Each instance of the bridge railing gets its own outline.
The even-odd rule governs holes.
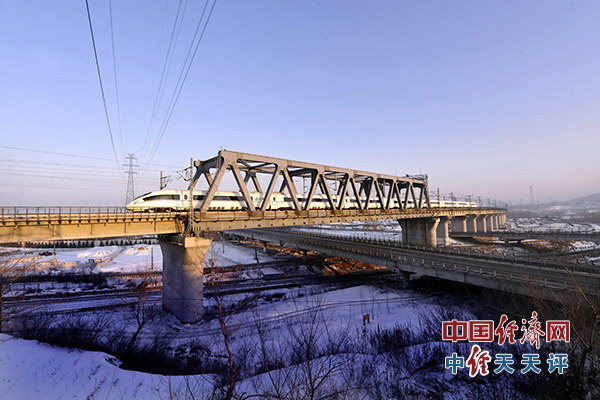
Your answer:
[[[127,216],[147,214],[158,216],[161,215],[167,215],[171,216],[175,213],[169,212],[147,212],[142,213],[129,210],[124,207],[112,206],[42,206],[28,207],[10,206],[8,207],[0,207],[0,220],[17,219],[39,219],[43,218],[54,219],[64,217],[66,218],[76,216]]]
[[[541,287],[573,291],[583,290],[587,293],[596,295],[600,294],[600,282],[598,278],[597,269],[586,266],[564,264],[556,265],[544,261],[538,262],[527,261],[522,259],[514,258],[514,263],[523,264],[539,267],[539,270],[508,271],[489,265],[473,266],[463,263],[460,259],[443,261],[427,259],[422,254],[406,255],[395,254],[393,247],[411,248],[422,250],[434,250],[423,246],[393,246],[395,241],[379,240],[365,241],[358,238],[348,241],[348,237],[344,237],[344,242],[325,242],[313,236],[304,235],[297,239],[298,244],[323,246],[351,253],[358,253],[413,264],[451,271],[490,277],[497,279]],[[491,257],[487,255],[475,255],[479,258],[494,261],[501,261],[496,257]],[[357,246],[358,242],[364,244],[368,243],[379,245],[374,247],[366,246]],[[457,254],[458,253],[444,251],[436,248],[435,253]],[[510,258],[508,260],[503,258],[504,262],[513,262]],[[382,245],[392,247],[381,248]]]
[[[72,221],[106,219],[118,219],[135,220],[140,218],[145,219],[181,218],[192,217],[195,222],[270,220],[308,218],[348,218],[375,217],[379,219],[394,219],[400,217],[423,217],[428,216],[432,213],[447,212],[487,212],[485,211],[504,212],[500,209],[442,208],[431,209],[425,208],[414,208],[402,209],[398,208],[382,209],[367,209],[363,210],[355,209],[334,210],[330,209],[315,209],[299,211],[293,210],[259,211],[252,211],[240,210],[236,211],[220,210],[213,210],[205,212],[194,211],[190,214],[189,210],[167,211],[132,210],[116,206],[61,206],[9,207],[0,207],[0,223],[29,223],[53,221]]]
[[[291,232],[298,235],[310,238],[324,238],[362,244],[370,244],[408,250],[416,250],[432,252],[449,255],[467,256],[473,258],[485,260],[524,264],[563,270],[565,268],[569,268],[583,272],[597,274],[597,268],[590,264],[573,264],[561,262],[557,262],[545,259],[540,260],[522,257],[510,256],[499,254],[490,254],[475,252],[468,248],[437,248],[421,245],[407,244],[398,239],[380,238],[352,235],[341,235],[333,233],[311,232],[302,231],[301,229],[293,229]]]
[[[469,235],[473,236],[482,235],[493,236],[494,234],[501,235],[511,235],[520,236],[535,235],[539,236],[552,235],[577,235],[596,234],[600,234],[600,230],[592,228],[586,229],[556,229],[534,230],[510,230],[504,229],[492,232],[456,232],[453,234],[462,235]]]

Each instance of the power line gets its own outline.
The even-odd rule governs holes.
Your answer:
[[[10,146],[0,145],[0,148],[7,148],[5,149],[24,151],[40,153],[72,157],[89,159],[105,161],[110,161],[110,162],[114,161],[113,159],[103,158],[91,156],[85,156],[67,153],[56,152],[41,150]]]
[[[158,37],[158,41],[157,50],[154,58],[152,70],[153,72],[151,81],[154,82],[156,79],[158,72],[158,63],[161,47],[162,49],[163,38],[163,34],[166,23],[168,7],[169,3],[165,0],[164,9],[162,15],[161,28]],[[145,136],[144,141],[140,150],[141,157],[143,157],[146,150],[146,145],[148,138],[150,132],[148,131]],[[152,115],[150,113],[150,108],[152,101],[150,100],[147,105],[145,115],[150,115],[149,122],[150,123],[152,119]]]
[[[89,188],[76,188],[66,187],[48,186],[26,185],[18,184],[0,183],[1,186],[22,187],[31,188],[52,189],[57,190],[76,190],[81,191],[81,190],[89,192]],[[121,192],[121,190],[115,189],[93,189],[97,191],[102,191]]]
[[[175,90],[172,96],[160,129],[155,145],[152,150],[151,156],[148,162],[152,161],[161,142],[163,136],[169,123],[174,110],[185,83],[201,42],[204,36],[207,27],[217,2],[217,0],[213,0],[213,2],[203,26],[202,25],[202,21],[204,17],[209,0],[206,0],[206,2],[191,43],[181,72],[178,79]],[[197,37],[198,38],[195,45],[193,44]],[[202,27],[200,35],[198,36],[201,27]]]
[[[100,180],[86,177],[78,178],[71,176],[60,176],[46,175],[32,174],[16,172],[0,172],[0,174],[4,175],[17,176],[22,176],[42,178],[52,179],[69,180],[74,180],[88,182],[102,183],[106,183],[115,184],[113,183],[122,184],[123,180],[119,181],[113,180]]]
[[[85,181],[91,179],[95,180],[100,179],[107,183],[116,183],[123,184],[123,176],[111,174],[108,175],[95,172],[83,173],[76,173],[71,170],[65,171],[66,170],[44,169],[43,173],[58,178],[80,180]],[[10,167],[0,171],[1,174],[6,175],[15,174],[13,175],[33,176],[37,177],[41,170],[37,169],[30,169],[22,167]],[[139,178],[138,181],[147,183],[151,182],[155,182],[155,178]]]
[[[200,36],[197,41],[196,40],[209,3],[209,0],[206,0],[205,4],[189,48],[181,71],[179,75],[175,89],[171,97],[165,116],[161,125],[150,157],[149,162],[153,159],[160,144],[165,131],[170,120],[184,85],[190,70],[201,41],[203,37],[217,0],[214,0],[209,13],[202,28]],[[197,45],[194,45],[195,40]]]
[[[94,54],[96,66],[96,68],[100,86],[103,104],[109,133],[111,144],[115,160],[119,169],[120,168],[114,142],[106,100],[104,88],[101,74],[99,62],[93,28],[90,10],[89,5],[89,1],[85,0],[88,19],[90,31]]]
[[[184,16],[188,1],[186,0],[181,18],[180,20],[179,17],[183,0],[179,0],[179,2],[175,18],[171,33],[166,55],[165,58],[153,107],[149,122],[149,124],[143,145],[141,157],[144,157],[146,152],[146,147],[150,138],[160,103],[160,98],[162,95],[166,81],[165,77],[167,76],[169,72],[175,48],[176,48],[180,30],[183,23]]]
[[[96,157],[92,156],[74,154],[70,153],[55,152],[51,151],[42,150],[19,147],[12,146],[0,145],[0,148],[3,148],[13,150],[23,151],[30,152],[47,154],[63,156],[68,157],[88,159],[113,162],[113,159]],[[159,166],[171,168],[181,168],[178,166],[159,164],[141,163],[139,164],[146,165]]]
[[[110,166],[101,166],[85,164],[56,163],[52,162],[40,161],[32,160],[12,159],[0,158],[0,163],[9,164],[7,165],[12,168],[14,163],[19,164],[36,165],[53,166],[51,167],[57,166],[61,168],[66,167],[70,168],[77,167],[89,169],[94,169],[114,171],[114,174],[121,176],[120,172],[114,167]],[[157,172],[166,172],[161,169],[148,169],[145,171]],[[18,165],[14,165],[14,167],[22,167]]]
[[[109,9],[110,25],[112,52],[113,67],[114,81],[116,102],[117,114],[121,152],[124,153],[123,140],[121,117],[118,84],[117,71],[115,51],[114,31],[113,22],[112,4],[112,0],[108,0]]]

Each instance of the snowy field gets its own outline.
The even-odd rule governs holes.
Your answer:
[[[259,394],[265,398],[276,398],[272,392],[282,391],[288,398],[377,399],[397,398],[397,393],[409,393],[416,398],[436,398],[443,391],[445,399],[463,399],[468,392],[476,399],[486,394],[486,384],[475,384],[466,376],[454,376],[442,367],[443,357],[453,351],[465,352],[465,347],[439,342],[440,318],[474,319],[479,302],[443,291],[406,289],[390,280],[369,284],[360,281],[346,284],[327,283],[204,298],[205,318],[196,324],[182,324],[172,315],[161,310],[159,293],[140,298],[136,305],[84,312],[28,316],[11,326],[25,337],[45,337],[38,332],[76,328],[78,335],[96,332],[92,343],[78,346],[90,351],[55,346],[6,334],[0,335],[0,392],[3,399],[209,399],[212,392],[226,389],[232,361],[239,369],[235,386],[237,395]],[[15,270],[26,265],[36,274],[57,274],[81,271],[96,273],[113,272],[135,273],[161,270],[162,259],[159,245],[131,245],[57,250],[55,255],[40,255],[45,249],[0,249],[0,259]],[[207,256],[215,267],[289,260],[291,255],[228,242],[214,242]],[[293,228],[305,231],[340,236],[357,236],[401,241],[401,229],[395,220],[355,224],[332,224],[316,228]],[[131,354],[118,343],[123,343],[143,355],[145,351],[166,356],[171,364],[155,365],[156,359],[132,367]],[[275,268],[259,268],[260,275],[316,271],[292,264]],[[508,374],[490,383],[509,398],[518,398]],[[544,220],[522,219],[513,222],[520,229],[543,229]],[[527,256],[529,249],[511,246],[490,245],[499,251]],[[567,251],[594,249],[594,242],[570,242]],[[238,272],[237,278],[261,278],[249,272]],[[318,381],[317,388],[309,395],[308,389]]]
[[[38,314],[23,318],[16,326],[5,323],[5,327],[28,326],[30,330],[59,329],[76,324],[85,324],[81,331],[100,329],[95,325],[104,320],[98,337],[105,341],[104,347],[110,348],[110,342],[136,336],[136,346],[154,348],[157,338],[169,345],[160,351],[188,359],[199,349],[204,349],[204,363],[225,365],[228,346],[237,355],[245,355],[251,372],[239,377],[238,388],[243,392],[260,390],[271,379],[259,367],[265,346],[285,354],[287,364],[294,358],[292,351],[306,333],[315,335],[316,345],[323,351],[347,342],[367,344],[366,338],[381,330],[405,327],[416,335],[420,332],[422,316],[430,314],[442,304],[459,303],[455,298],[439,292],[424,293],[400,288],[400,284],[368,285],[359,283],[343,284],[329,283],[217,297],[204,297],[205,319],[195,324],[182,324],[170,314],[160,310],[160,297],[149,297],[138,307],[132,306],[68,314]],[[121,369],[122,360],[105,352],[58,347],[5,334],[0,337],[0,390],[3,399],[60,399],[64,398],[115,399],[163,399],[190,398],[190,384],[193,380],[195,397],[218,385],[214,373],[175,376]],[[14,266],[20,263],[34,263],[36,273],[63,273],[79,268],[78,264],[89,265],[93,259],[93,272],[132,272],[149,271],[153,260],[155,270],[160,270],[161,259],[159,245],[132,245],[100,247],[85,249],[57,249],[56,257],[39,255],[44,249],[4,249],[4,260]],[[252,247],[231,243],[215,242],[209,252],[216,266],[256,263],[256,256],[263,262],[290,259],[290,255],[270,251],[265,253]],[[365,357],[351,346],[340,353],[325,355],[322,359],[337,363],[349,357]],[[337,387],[343,371],[336,369],[327,390]],[[141,315],[149,316],[137,333],[136,319]],[[225,347],[223,323],[231,333]],[[279,369],[287,374],[297,368],[289,366]],[[302,266],[288,266],[282,270],[299,269],[306,273]],[[249,300],[246,307],[237,310],[236,306]],[[279,268],[263,268],[278,272]]]
[[[275,302],[262,302],[249,310],[236,314],[226,322],[236,334],[229,344],[239,353],[252,348],[251,357],[256,354],[259,363],[259,346],[265,342],[269,345],[281,346],[294,341],[293,335],[298,333],[297,328],[311,319],[318,309],[320,335],[331,337],[348,334],[353,338],[360,338],[378,330],[403,325],[418,330],[420,316],[429,313],[439,306],[441,298],[408,290],[386,290],[370,286],[358,286],[344,289],[317,289],[313,293],[300,289],[286,293],[284,298]],[[211,376],[166,376],[120,369],[120,361],[109,354],[56,347],[7,335],[0,335],[0,392],[5,394],[2,399],[59,399],[63,398],[116,399],[131,399],[172,398],[173,393],[185,392],[191,378],[195,384],[212,382]],[[217,318],[192,325],[182,325],[169,316],[162,316],[145,329],[142,340],[150,340],[157,330],[168,327],[160,332],[184,347],[192,340],[195,346],[210,349],[214,355],[224,354],[222,333]],[[239,386],[251,390],[265,377],[260,375],[240,380]],[[118,326],[131,317],[127,312],[117,311],[110,315],[114,325]],[[363,327],[363,317],[369,313],[371,321]],[[260,341],[259,330],[268,336]]]
[[[25,269],[30,273],[43,274],[73,272],[80,270],[87,273],[109,273],[113,272],[128,273],[155,271],[162,271],[162,253],[159,245],[141,245],[109,246],[80,249],[56,249],[56,255],[39,255],[50,251],[47,249],[0,248],[0,261],[12,267]],[[254,248],[238,246],[231,243],[214,241],[207,255],[208,261],[212,266],[233,266],[241,264],[252,264],[258,262],[266,262],[278,260],[273,254],[266,254],[261,251],[255,252]]]
[[[600,231],[600,224],[596,223],[574,222],[567,222],[556,218],[548,217],[540,217],[538,218],[509,218],[507,221],[508,229],[520,231],[550,231],[554,230],[567,231],[590,231],[588,232]]]

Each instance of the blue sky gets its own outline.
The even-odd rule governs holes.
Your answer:
[[[185,167],[191,158],[206,159],[221,148],[391,174],[428,173],[432,189],[529,202],[529,185],[533,185],[537,200],[563,200],[600,191],[600,23],[600,3],[591,1],[315,1],[219,0],[167,129],[152,161],[138,182],[137,193],[156,189],[159,169]],[[73,204],[123,204],[125,180],[114,159],[104,117],[84,1],[0,1],[0,147],[0,205]],[[135,153],[146,164],[150,147],[143,148],[178,1],[111,0],[122,135],[119,135],[108,8],[110,0],[90,0],[102,74],[120,164],[127,153]],[[204,2],[189,1],[157,117],[161,122]],[[101,160],[9,149],[5,146],[95,157]],[[157,132],[153,130],[149,142],[154,143]]]

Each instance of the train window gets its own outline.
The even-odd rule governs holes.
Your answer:
[[[188,196],[186,193],[184,196],[184,200],[188,200]]]
[[[145,198],[144,200],[146,201],[161,200],[179,200],[181,196],[177,195],[153,195],[155,196],[150,196]]]
[[[193,200],[202,200],[206,197],[203,195],[194,195],[193,198]]]
[[[243,201],[243,197],[231,196],[226,196],[223,195],[219,196],[214,196],[213,199],[215,201],[237,201],[239,202]]]

